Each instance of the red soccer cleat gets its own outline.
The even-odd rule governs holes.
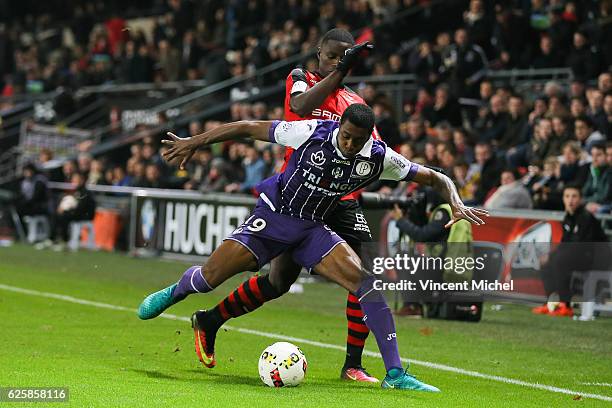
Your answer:
[[[193,314],[191,318],[192,326],[194,330],[195,344],[195,350],[199,359],[206,367],[211,368],[216,367],[216,362],[214,352],[214,346],[215,336],[210,337],[210,336],[198,322],[198,316],[203,316],[207,311],[198,311]]]
[[[532,313],[537,314],[541,314],[546,315],[550,314],[550,310],[547,304],[545,304],[540,306],[532,308]]]
[[[564,303],[560,303],[558,307],[552,312],[548,313],[552,316],[565,317],[573,317],[574,313],[572,308]]]
[[[345,380],[361,382],[377,383],[379,380],[371,375],[362,367],[346,367],[342,369],[341,378]]]

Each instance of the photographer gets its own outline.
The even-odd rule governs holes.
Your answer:
[[[427,256],[443,258],[447,256],[467,255],[471,248],[469,244],[472,240],[471,227],[460,222],[453,224],[450,228],[446,228],[451,219],[451,209],[432,189],[426,189],[424,193],[426,211],[417,211],[424,206],[413,203],[409,207],[407,215],[396,202],[390,216],[396,221],[396,225],[400,232],[406,235],[415,243],[427,243]],[[421,303],[416,300],[422,300],[426,293],[415,291],[404,292],[404,306],[396,313],[401,316],[418,317],[423,316],[423,309]],[[417,270],[411,277],[412,281],[431,279],[437,281],[446,280],[447,276],[446,272],[443,268],[435,270]],[[428,214],[428,222],[423,225],[418,225],[418,219],[426,219]],[[451,248],[447,247],[449,242],[453,243]],[[416,252],[409,255],[417,256]]]

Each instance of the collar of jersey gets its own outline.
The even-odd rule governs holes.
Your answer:
[[[371,158],[371,151],[374,139],[371,136],[357,155],[364,157]],[[339,131],[339,127],[334,129],[332,135],[332,143],[334,147],[337,154],[343,159],[349,159],[344,156],[338,147],[337,136]]]

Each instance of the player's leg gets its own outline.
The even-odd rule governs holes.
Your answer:
[[[177,282],[165,288],[146,297],[141,304],[138,311],[139,317],[144,320],[156,317],[169,307],[194,293],[206,293],[211,291],[230,277],[245,270],[251,270],[256,269],[258,265],[257,260],[253,253],[242,244],[231,240],[225,240],[212,254],[203,266],[192,266],[185,271]]]
[[[211,369],[214,365],[214,350],[217,332],[227,320],[238,317],[256,310],[266,302],[277,298],[288,291],[290,286],[298,277],[302,267],[296,264],[291,257],[291,253],[287,252],[278,256],[271,261],[271,270],[269,274],[252,277],[239,286],[213,308],[209,310],[201,310],[195,313],[191,320],[197,339],[199,338],[206,356],[202,356],[196,344],[196,351],[202,362]]]
[[[341,378],[354,381],[373,382],[379,382],[376,378],[370,375],[362,366],[362,358],[365,342],[369,334],[369,330],[363,319],[364,315],[358,300],[352,293],[348,292],[346,306],[347,330],[346,357],[341,372]],[[326,219],[327,225],[343,239],[361,257],[362,244],[372,241],[369,227],[360,206],[356,200],[346,200],[340,202],[332,213]]]
[[[395,327],[392,314],[382,294],[374,288],[374,277],[362,268],[360,259],[346,243],[339,243],[314,267],[315,272],[339,284],[357,296],[364,314],[364,321],[375,337],[386,367],[387,374],[382,384],[383,388],[394,388],[427,391],[440,391],[435,387],[425,384],[403,370],[398,348]]]

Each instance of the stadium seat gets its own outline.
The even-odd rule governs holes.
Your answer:
[[[39,215],[35,216],[25,216],[24,220],[27,226],[27,236],[26,238],[28,243],[33,243],[45,240],[49,238],[50,232],[50,227],[48,217],[44,215]]]
[[[594,270],[585,272],[575,272],[574,276],[579,273],[583,282],[582,287],[582,293],[581,314],[578,320],[584,321],[593,320],[595,312],[605,311],[612,312],[612,304],[606,304],[606,298],[611,298],[612,284],[612,273],[609,271],[599,271]],[[607,283],[608,287],[600,289],[599,294],[597,290],[598,284]]]
[[[68,245],[69,249],[75,251],[82,247],[89,249],[97,249],[95,242],[95,234],[93,225],[93,221],[75,221],[70,224],[70,239]],[[81,242],[81,236],[83,228],[87,228],[87,240],[83,245]]]

